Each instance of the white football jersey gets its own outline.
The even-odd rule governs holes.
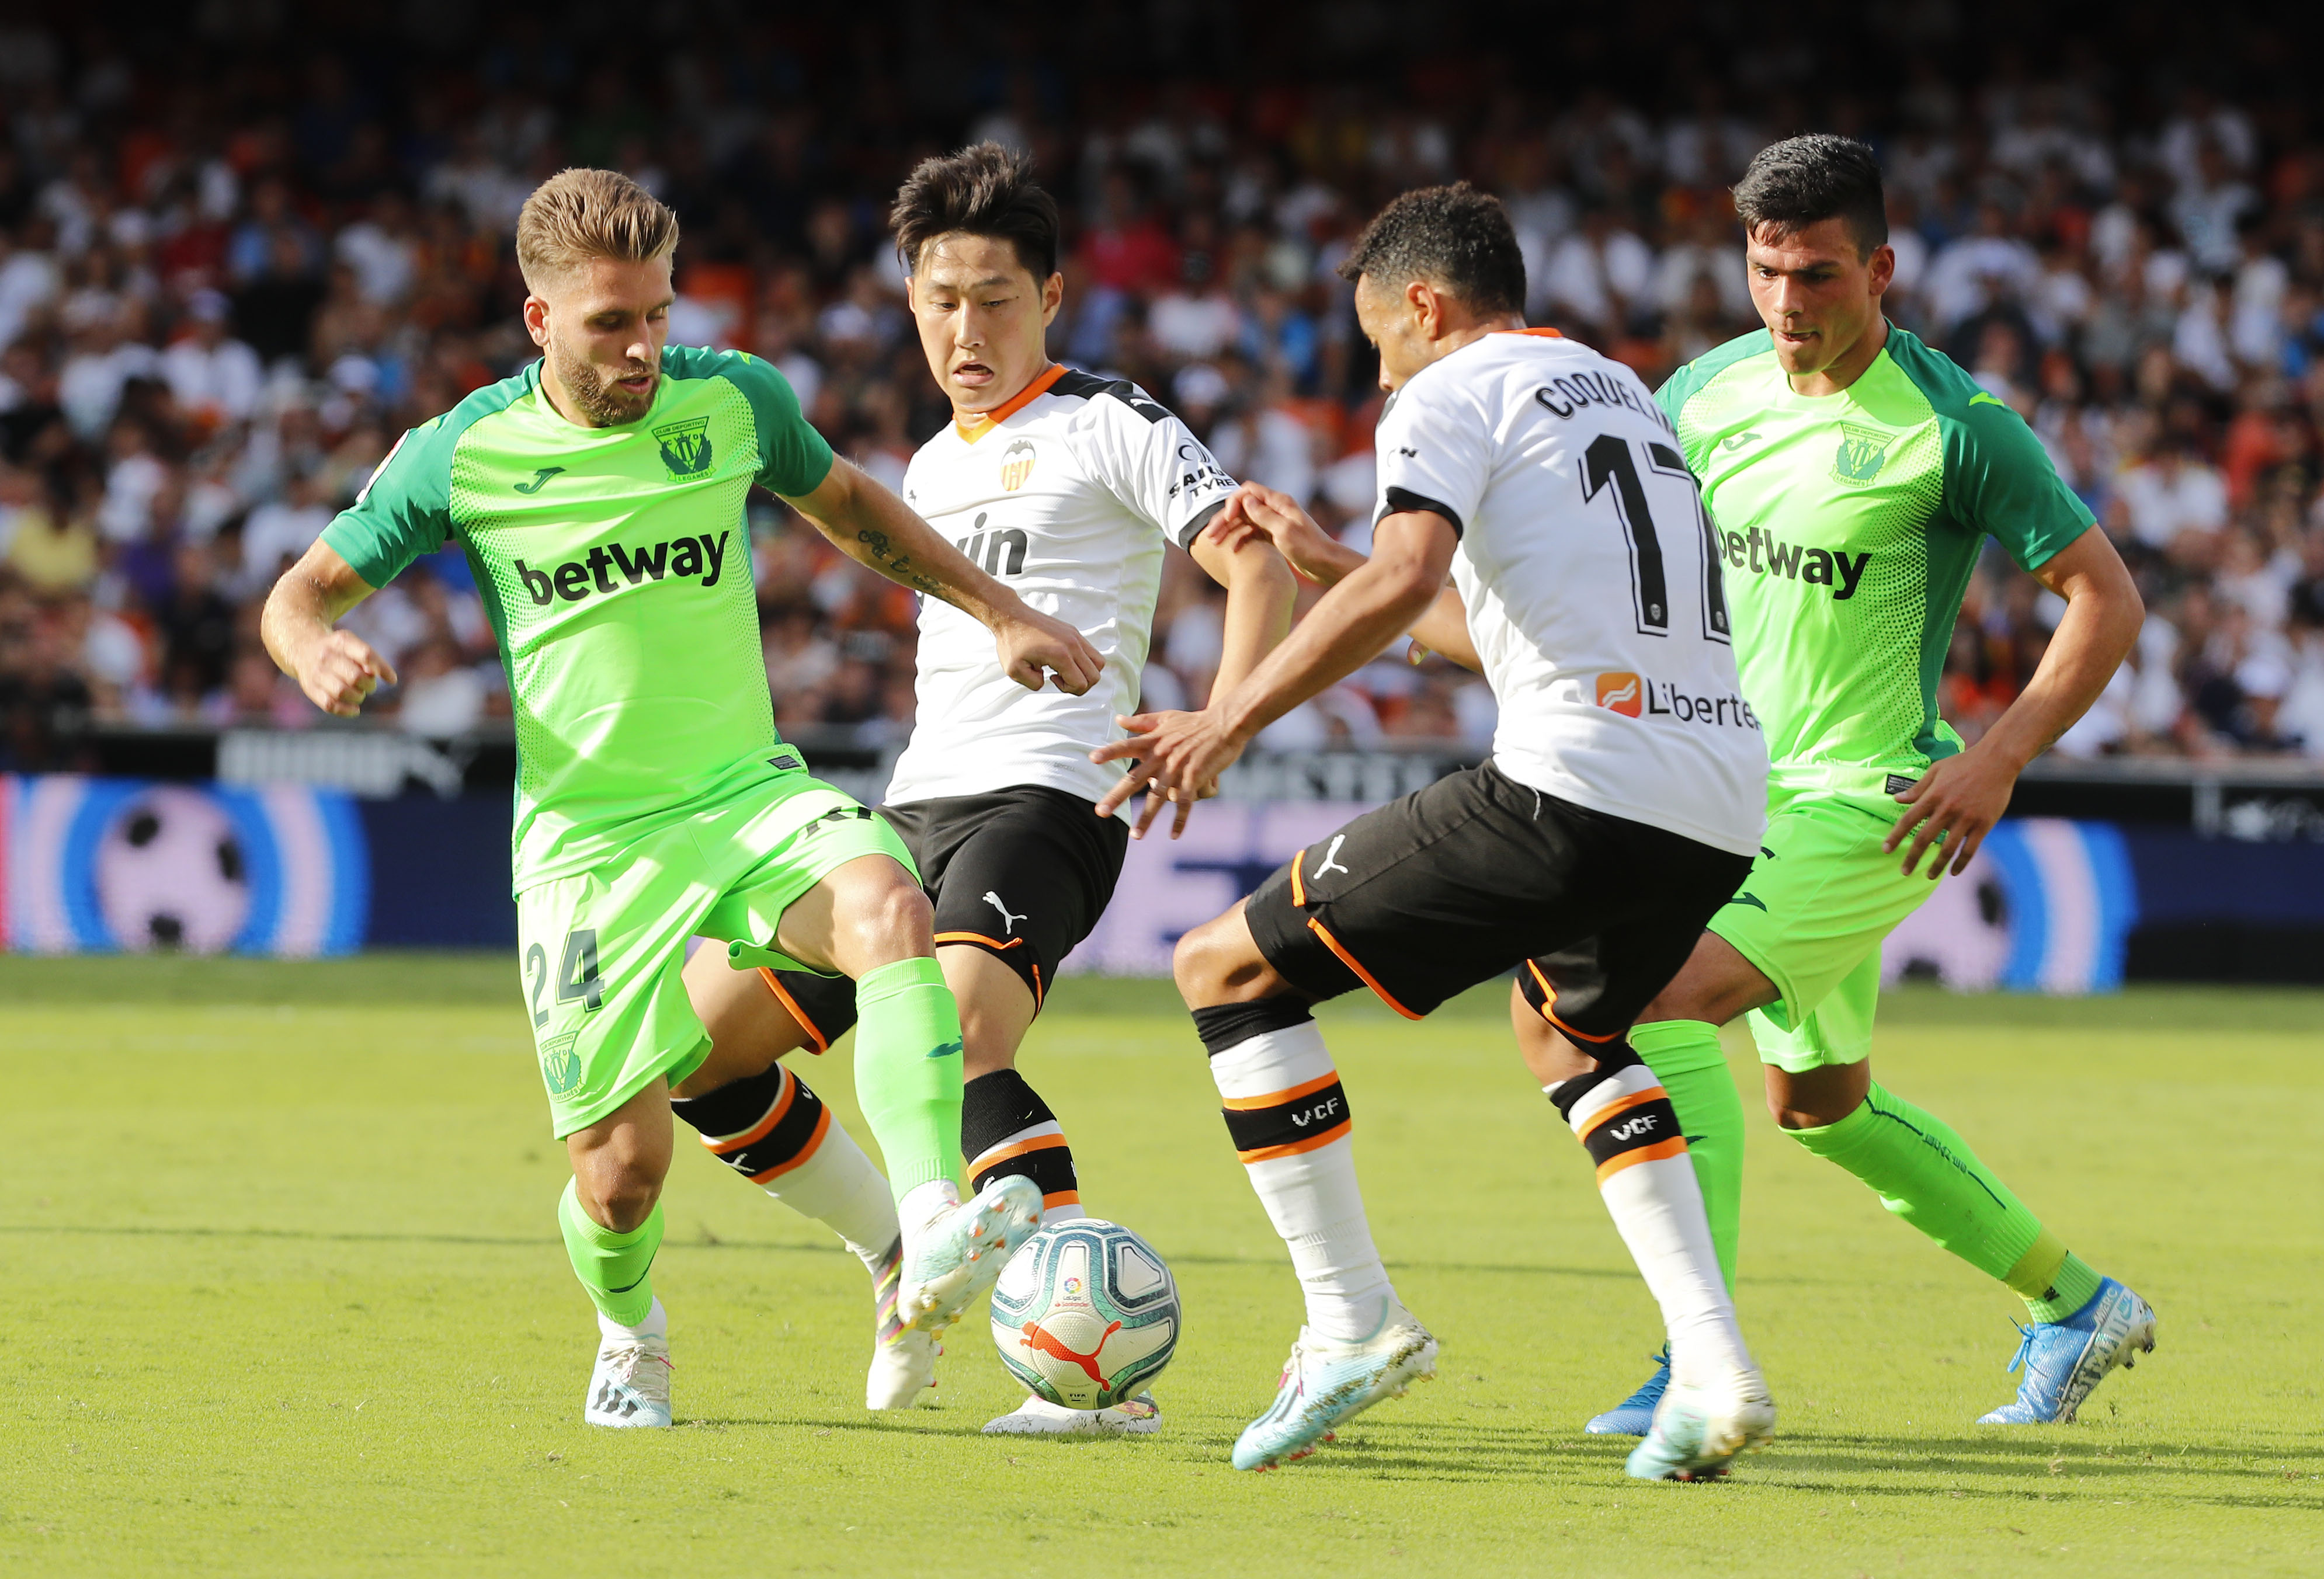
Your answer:
[[[1104,673],[1090,693],[1076,698],[1048,685],[1031,693],[1003,675],[988,629],[939,599],[921,600],[915,724],[885,795],[890,803],[985,793],[1018,785],[1041,785],[1097,801],[1125,770],[1088,761],[1089,751],[1122,735],[1114,720],[1136,710],[1167,539],[1187,546],[1236,486],[1180,419],[1130,383],[1056,367],[972,429],[950,423],[915,454],[904,477],[904,500],[970,558],[1041,611],[1075,625],[1106,660]]]
[[[1425,509],[1443,516],[1461,536],[1452,567],[1471,638],[1499,708],[1492,759],[1517,782],[1591,809],[1653,825],[1737,854],[1757,855],[1764,825],[1768,758],[1760,724],[1740,693],[1720,570],[1700,492],[1665,416],[1631,370],[1549,330],[1492,333],[1421,371],[1396,394],[1378,427],[1379,515]]]

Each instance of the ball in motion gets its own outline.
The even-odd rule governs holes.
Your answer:
[[[1133,1232],[1103,1219],[1084,1218],[1046,1226],[1020,1245],[996,1282],[991,1299],[991,1331],[1002,1363],[1020,1382],[1047,1401],[1079,1410],[1106,1408],[1131,1398],[1146,1388],[1167,1363],[1180,1332],[1180,1301],[1172,1276],[1159,1255]]]
[[[242,842],[224,808],[199,790],[159,785],[124,806],[103,831],[95,852],[94,875],[98,908],[119,947],[131,951],[173,950],[206,955],[225,950],[240,932],[250,909],[251,894]]]

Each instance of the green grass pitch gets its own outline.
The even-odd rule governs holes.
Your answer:
[[[0,1344],[14,1417],[0,1433],[0,1571],[14,1574],[1084,1574],[1095,1573],[1659,1574],[2313,1574],[2324,1567],[2318,1322],[2324,1277],[2315,1136],[2324,1133],[2324,996],[2146,990],[2103,1003],[1893,999],[1877,1059],[1886,1082],[1949,1118],[2070,1244],[2158,1305],[2159,1352],[2100,1387],[2078,1427],[2009,1430],[1970,1423],[2009,1394],[2014,1301],[1884,1215],[1866,1191],[1755,1120],[1739,1307],[1783,1411],[1778,1443],[1717,1485],[1639,1484],[1620,1475],[1625,1444],[1582,1437],[1580,1422],[1641,1379],[1656,1327],[1572,1141],[1517,1065],[1492,990],[1416,1027],[1359,1004],[1325,1011],[1350,1088],[1374,1226],[1403,1294],[1443,1341],[1439,1380],[1362,1418],[1314,1460],[1264,1476],[1234,1474],[1224,1459],[1234,1432],[1265,1404],[1298,1317],[1295,1282],[1225,1142],[1199,1048],[1163,987],[1069,980],[1033,1033],[1025,1065],[1075,1137],[1088,1205],[1143,1232],[1175,1265],[1188,1318],[1154,1439],[1061,1444],[981,1438],[976,1428],[1013,1398],[978,1315],[954,1333],[939,1409],[875,1418],[860,1409],[868,1282],[821,1232],[683,1146],[667,1193],[669,1239],[654,1275],[672,1315],[678,1429],[592,1432],[577,1421],[594,1332],[551,1217],[567,1169],[551,1141],[511,962],[419,956],[322,964],[0,960]],[[844,1049],[805,1070],[860,1136]]]

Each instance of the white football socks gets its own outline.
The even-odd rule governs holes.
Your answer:
[[[810,1152],[762,1186],[768,1194],[835,1231],[876,1280],[880,1276],[886,1254],[900,1235],[899,1218],[886,1179],[876,1170],[857,1143],[834,1115]]]
[[[1308,1327],[1322,1337],[1345,1342],[1361,1341],[1377,1332],[1396,1295],[1370,1236],[1355,1169],[1347,1108],[1333,1060],[1313,1020],[1285,1029],[1263,1032],[1211,1057],[1210,1067],[1233,1125],[1245,1122],[1263,1130],[1264,1143],[1246,1147],[1238,1134],[1239,1156],[1276,1229],[1287,1245],[1305,1293]]]
[[[1568,1124],[1596,1161],[1601,1197],[1662,1313],[1670,1341],[1674,1378],[1692,1383],[1727,1372],[1753,1370],[1716,1257],[1695,1173],[1666,1094],[1649,1068],[1637,1062],[1606,1074],[1595,1071],[1545,1089],[1555,1098],[1579,1085],[1581,1095],[1563,1106]]]
[[[634,1326],[623,1326],[601,1312],[596,1316],[602,1336],[606,1342],[651,1337],[667,1339],[668,1316],[658,1295],[653,1300],[645,1317]]]

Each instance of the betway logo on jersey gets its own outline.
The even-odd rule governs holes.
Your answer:
[[[1831,587],[1833,601],[1846,601],[1855,594],[1873,553],[1869,550],[1852,555],[1841,550],[1805,547],[1784,541],[1755,526],[1746,535],[1721,531],[1728,564],[1734,569]]]
[[[705,589],[718,584],[727,550],[727,532],[715,537],[683,537],[633,550],[619,544],[594,546],[584,560],[564,562],[553,570],[532,568],[522,558],[512,561],[536,607],[549,607],[553,601],[578,602],[595,593],[609,594],[619,589],[613,576],[617,571],[625,584],[699,577]]]
[[[1683,724],[1727,725],[1758,730],[1761,724],[1746,702],[1738,696],[1708,696],[1679,691],[1674,684],[1629,671],[1611,671],[1596,675],[1595,705],[1630,718],[1668,718]]]

